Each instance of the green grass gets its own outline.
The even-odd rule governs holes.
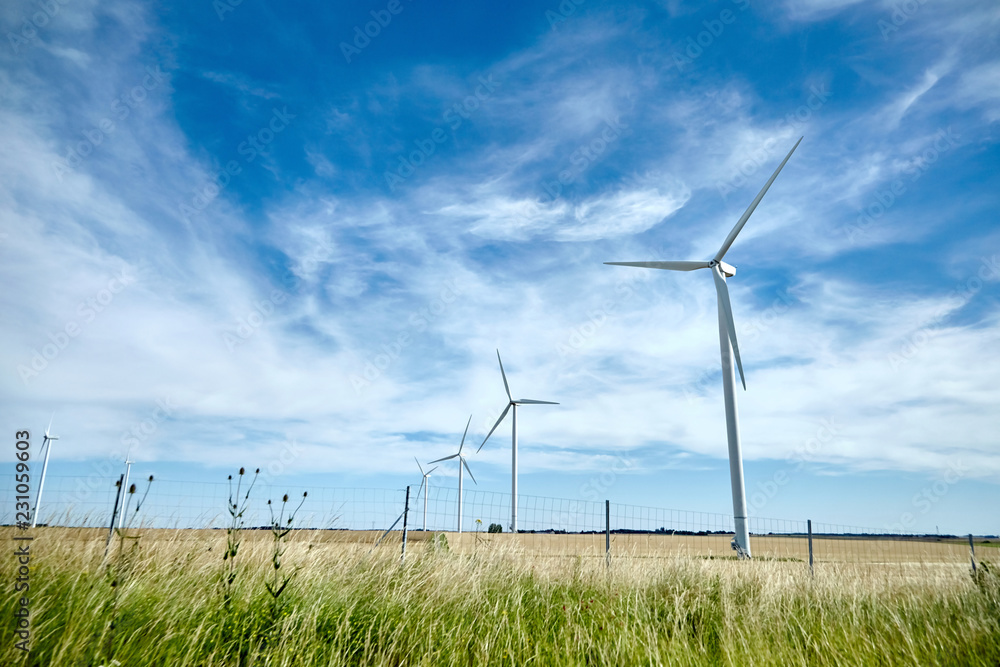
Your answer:
[[[826,565],[811,579],[802,563],[674,559],[619,560],[607,571],[601,559],[535,559],[497,550],[464,556],[415,544],[402,567],[396,550],[326,542],[317,534],[296,535],[283,559],[283,568],[299,568],[276,612],[263,583],[272,575],[268,535],[249,535],[240,551],[231,610],[224,610],[221,584],[225,536],[218,531],[167,538],[164,531],[144,536],[119,573],[117,611],[113,611],[114,593],[102,563],[103,539],[86,539],[68,529],[39,529],[32,550],[33,649],[29,657],[13,648],[13,595],[3,597],[1,665],[103,665],[114,659],[124,666],[149,665],[676,665],[715,664],[750,665],[1000,665],[1000,579],[993,568],[976,582],[956,566],[859,567]],[[14,580],[12,556],[1,563],[7,581]]]

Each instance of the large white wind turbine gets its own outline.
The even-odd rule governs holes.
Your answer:
[[[464,443],[472,416],[470,415],[458,452],[456,454],[429,462],[429,464],[445,461],[455,458],[459,459],[458,498],[458,509],[457,527],[458,534],[462,532],[463,482],[463,466],[468,472],[474,483],[478,484],[475,479],[462,453]]]
[[[432,472],[436,470],[436,466],[425,472],[416,457],[414,457],[417,464],[422,474],[422,480],[420,489],[418,489],[418,497],[422,489],[424,493],[423,516],[423,531],[427,531],[427,496],[429,489],[429,478]]]
[[[606,262],[606,264],[681,271],[689,271],[706,268],[712,270],[717,294],[719,331],[732,491],[733,499],[735,531],[735,547],[741,557],[750,557],[749,533],[747,523],[747,511],[735,389],[735,377],[733,367],[734,356],[744,390],[746,386],[739,352],[726,277],[734,276],[736,268],[722,261],[741,230],[801,141],[800,137],[735,225],[712,260],[706,262],[690,261]]]
[[[511,508],[511,517],[510,532],[517,533],[517,500],[518,496],[517,479],[518,472],[517,463],[517,421],[516,417],[518,405],[533,404],[546,404],[555,405],[559,403],[530,399],[522,399],[514,400],[511,395],[501,360],[499,351],[497,350],[498,359],[505,389],[509,402],[496,422],[489,432],[477,451],[481,450],[488,439],[504,419],[508,412],[512,410],[512,485]]]
[[[36,527],[41,498],[50,455],[52,441],[57,440],[59,436],[51,436],[50,431],[54,415],[53,413],[49,424],[44,433],[43,442],[43,446],[45,449],[42,472],[39,481],[39,485],[33,510],[31,514],[32,521],[31,525],[32,529]]]

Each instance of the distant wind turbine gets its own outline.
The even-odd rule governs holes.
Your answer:
[[[734,356],[744,390],[746,388],[745,379],[738,347],[734,322],[726,279],[735,275],[736,268],[722,261],[741,230],[801,141],[800,137],[735,225],[712,260],[706,262],[698,261],[608,262],[604,264],[682,271],[689,271],[706,268],[712,270],[717,294],[719,331],[731,478],[734,512],[735,534],[734,546],[741,557],[751,557],[749,537],[744,479],[735,391]]]
[[[516,417],[518,405],[535,404],[541,404],[558,405],[558,403],[531,399],[519,399],[515,401],[511,395],[500,356],[499,350],[497,350],[498,359],[505,389],[509,402],[477,451],[481,450],[489,438],[512,408],[512,474],[511,521],[510,529],[512,533],[517,533],[517,500],[518,496],[517,477],[518,473],[517,460],[517,421]]]
[[[478,484],[475,479],[462,453],[464,443],[472,416],[470,415],[460,446],[456,454],[429,462],[429,464],[436,463],[456,458],[459,458],[458,499],[458,520],[457,529],[458,533],[462,533],[463,484],[463,466],[470,476],[474,483]]]
[[[427,531],[427,496],[429,489],[429,478],[432,472],[437,468],[436,466],[425,472],[416,457],[414,457],[417,464],[422,474],[422,480],[420,489],[418,489],[418,497],[422,489],[424,493],[423,520],[423,531]]]
[[[125,461],[126,469],[124,476],[124,482],[121,490],[122,498],[122,510],[119,516],[119,529],[122,528],[126,513],[127,499],[128,499],[127,492],[129,486],[131,466],[133,462],[130,458],[130,448],[127,452]]]
[[[52,441],[57,440],[59,436],[51,436],[50,431],[54,418],[54,414],[50,418],[50,422],[44,433],[43,442],[43,446],[45,449],[42,472],[39,481],[39,487],[36,495],[36,499],[34,509],[31,514],[32,519],[31,528],[36,527],[44,483],[47,471],[51,448]]]

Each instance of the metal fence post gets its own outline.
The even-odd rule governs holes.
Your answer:
[[[813,561],[813,545],[812,524],[811,519],[807,520],[808,542],[809,562],[810,574],[814,576]]]
[[[974,547],[973,536],[974,535],[970,534],[968,536],[970,548],[970,556],[971,560],[972,572],[973,576],[975,576],[977,571],[976,564]]]
[[[610,568],[610,501],[606,499],[605,513],[606,523],[606,566]]]
[[[404,507],[403,517],[402,540],[402,544],[401,563],[405,561],[405,557],[407,541],[407,524],[410,492],[410,488],[409,484],[406,488],[406,495]]]

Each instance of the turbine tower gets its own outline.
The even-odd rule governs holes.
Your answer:
[[[604,264],[682,271],[691,271],[704,268],[711,269],[717,293],[719,333],[732,491],[733,498],[735,533],[734,546],[741,558],[751,558],[745,489],[735,389],[734,356],[744,390],[746,386],[738,345],[726,279],[735,275],[736,268],[722,261],[741,230],[801,141],[801,136],[740,218],[712,260],[706,262],[692,261],[608,262]]]
[[[429,478],[432,472],[436,470],[436,466],[425,472],[416,457],[414,457],[417,464],[422,474],[422,480],[420,489],[418,489],[418,497],[422,489],[424,493],[423,514],[423,531],[427,531],[427,494],[429,490]]]
[[[31,528],[36,527],[39,508],[50,455],[52,441],[57,440],[58,436],[49,435],[54,415],[53,413],[49,424],[44,433],[43,442],[43,446],[45,449],[45,454],[43,462],[43,467],[36,496],[34,508],[31,514]]]
[[[457,532],[462,534],[462,518],[463,496],[463,466],[470,476],[474,483],[478,484],[475,479],[462,453],[462,450],[472,416],[471,415],[467,423],[458,452],[450,456],[429,462],[429,463],[435,463],[453,459],[457,457],[459,461],[458,496],[458,507]]]
[[[518,473],[517,460],[517,421],[516,414],[518,405],[535,404],[541,404],[558,405],[558,403],[531,399],[519,399],[515,401],[511,395],[500,356],[499,350],[497,350],[498,359],[505,389],[509,402],[477,451],[481,450],[485,443],[507,415],[508,411],[512,411],[512,482],[511,505],[511,518],[510,531],[515,534],[518,530],[517,523],[517,502],[518,494],[517,477]]]

